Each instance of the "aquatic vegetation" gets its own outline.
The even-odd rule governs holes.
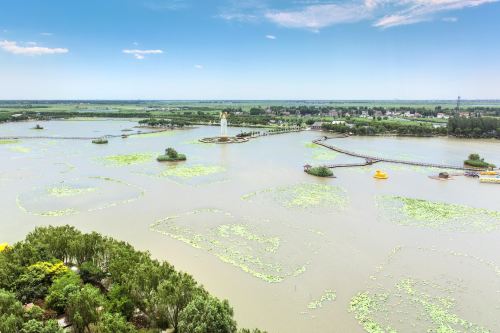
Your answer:
[[[19,140],[2,139],[0,141],[0,145],[16,144],[19,143]]]
[[[21,194],[17,196],[16,201],[18,208],[28,214],[46,217],[56,217],[72,215],[100,210],[135,201],[139,199],[144,193],[142,189],[134,185],[126,183],[120,180],[104,177],[88,177],[82,184],[78,181],[73,181],[62,184],[58,184],[45,187],[37,188],[30,192]]]
[[[409,225],[426,227],[438,229],[462,231],[488,232],[497,229],[500,225],[500,212],[479,208],[475,208],[461,205],[430,201],[419,199],[395,196],[382,196],[377,199],[379,207],[382,209],[382,218],[401,225]]]
[[[107,156],[101,159],[105,164],[116,166],[125,166],[129,165],[145,163],[151,161],[155,155],[151,153],[134,153],[136,154],[113,155]]]
[[[315,151],[312,156],[313,160],[325,161],[329,161],[335,159],[339,154],[339,153],[329,150],[324,150],[320,151]]]
[[[208,166],[202,165],[182,166],[174,165],[169,167],[160,173],[159,177],[165,177],[190,178],[204,176],[225,172],[225,168],[218,166]]]
[[[266,230],[265,224],[259,227],[259,222],[236,218],[229,213],[216,209],[201,209],[159,220],[150,226],[150,230],[166,235],[172,238],[183,242],[195,248],[204,250],[226,263],[230,264],[253,276],[270,283],[282,282],[286,278],[300,275],[306,271],[305,263],[301,265],[296,265],[299,260],[294,254],[287,255],[290,251],[295,252],[295,248],[300,242],[287,243],[282,241],[281,237],[260,230]],[[307,245],[303,244],[304,249],[308,249]]]
[[[8,148],[10,149],[9,150],[13,152],[22,153],[27,153],[31,152],[31,148],[22,146],[12,146]]]
[[[369,333],[398,332],[430,332],[459,333],[463,332],[484,333],[496,331],[493,327],[486,328],[466,318],[474,314],[466,310],[470,308],[465,302],[469,302],[479,294],[483,295],[480,303],[474,306],[476,311],[475,320],[481,320],[482,316],[477,316],[477,313],[487,313],[493,308],[499,308],[500,302],[494,294],[498,292],[500,285],[499,273],[488,263],[471,256],[445,251],[419,248],[415,249],[398,248],[391,252],[386,261],[371,279],[373,280],[372,287],[360,292],[351,299],[349,310],[364,329]],[[417,266],[407,266],[403,273],[399,266],[416,257],[423,262],[433,265],[443,266],[443,272],[439,274],[428,274]],[[470,275],[462,273],[465,271],[475,272]],[[490,323],[498,329],[498,322]],[[477,280],[475,275],[480,275],[483,279]]]
[[[251,200],[262,195],[263,195],[274,200],[286,208],[310,208],[325,207],[339,209],[345,208],[349,201],[345,190],[337,186],[333,186],[324,184],[302,183],[296,185],[273,188],[247,194],[241,197],[242,200]]]
[[[51,187],[47,189],[47,193],[50,195],[57,197],[64,197],[75,196],[86,193],[93,192],[97,190],[97,188],[89,188],[91,187],[83,188],[74,187],[67,185],[63,184],[63,185],[55,187]]]
[[[322,307],[324,303],[334,301],[336,298],[336,292],[328,289],[323,294],[319,299],[311,301],[308,305],[308,309],[315,309],[320,308]]]
[[[322,147],[318,145],[311,142],[304,142],[304,147],[314,149],[318,148],[318,149]]]

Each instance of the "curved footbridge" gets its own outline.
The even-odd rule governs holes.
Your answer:
[[[337,152],[347,155],[351,156],[365,159],[365,163],[337,164],[323,165],[329,168],[349,167],[358,166],[364,166],[369,165],[380,162],[381,162],[410,165],[417,166],[426,167],[430,167],[442,169],[450,169],[468,171],[477,171],[479,169],[469,168],[462,166],[451,165],[412,161],[402,160],[371,156],[358,153],[351,151],[332,145],[326,143],[325,140],[331,139],[325,136],[318,139],[312,141],[312,143],[316,144]]]

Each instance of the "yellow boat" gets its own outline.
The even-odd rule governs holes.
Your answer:
[[[489,183],[500,184],[500,177],[480,177],[480,182],[483,183]]]
[[[498,172],[497,171],[489,170],[491,171],[486,171],[480,172],[480,175],[498,175]]]
[[[373,177],[377,179],[388,179],[388,177],[387,173],[384,172],[380,170],[376,170],[376,172],[374,176]]]

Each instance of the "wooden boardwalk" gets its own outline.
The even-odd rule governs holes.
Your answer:
[[[437,168],[442,169],[449,169],[469,171],[478,171],[478,169],[471,168],[467,168],[463,166],[450,165],[444,164],[402,160],[371,156],[358,153],[351,151],[335,146],[326,143],[325,141],[330,139],[326,136],[312,141],[313,143],[343,154],[351,156],[365,159],[365,163],[343,164],[338,164],[326,165],[327,167],[332,168],[340,167],[357,166],[369,165],[368,162],[374,163],[381,162],[400,164],[411,165],[416,166]]]

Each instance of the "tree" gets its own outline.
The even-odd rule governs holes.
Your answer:
[[[22,328],[20,332],[23,333],[64,333],[65,331],[61,328],[59,326],[56,320],[49,320],[45,322],[32,319],[23,324]]]
[[[193,278],[189,275],[184,273],[175,273],[171,278],[160,283],[153,299],[153,312],[161,328],[167,328],[167,325],[172,326],[176,331],[179,323],[179,315],[188,304],[192,300],[197,289],[197,285]]]
[[[167,148],[166,151],[166,155],[171,158],[177,158],[178,156],[178,152],[173,148]]]
[[[122,315],[128,319],[132,316],[134,309],[134,304],[131,299],[125,288],[118,284],[113,284],[110,289],[107,295],[108,297],[108,301],[109,311],[113,313],[118,313]]]
[[[469,160],[476,160],[476,161],[480,160],[480,155],[476,153],[472,154],[469,155]]]
[[[78,275],[70,271],[64,275],[56,279],[50,287],[46,299],[47,306],[56,311],[60,314],[63,313],[68,303],[68,300],[71,294],[79,291],[81,287],[81,281]]]
[[[236,323],[233,318],[233,311],[226,300],[221,301],[211,296],[208,295],[204,296],[197,296],[189,303],[180,316],[179,328],[178,333],[235,333],[237,330]]]
[[[98,289],[90,285],[85,285],[82,289],[69,295],[68,304],[66,311],[69,321],[72,323],[75,333],[83,333],[86,331],[90,332],[90,324],[94,324],[98,322],[100,308],[104,303],[103,297]]]
[[[44,299],[48,289],[54,279],[68,272],[68,268],[61,262],[52,263],[43,261],[45,262],[38,262],[32,265],[28,266],[15,282],[15,284],[18,296],[22,302],[26,303],[31,302],[37,299]]]
[[[137,332],[133,325],[127,322],[124,317],[119,314],[115,313],[114,314],[110,313],[104,313],[99,321],[93,330],[93,332],[98,333],[133,333]]]
[[[14,294],[4,290],[0,288],[0,332],[16,332],[22,327],[23,321],[23,309],[22,305],[16,298]]]

